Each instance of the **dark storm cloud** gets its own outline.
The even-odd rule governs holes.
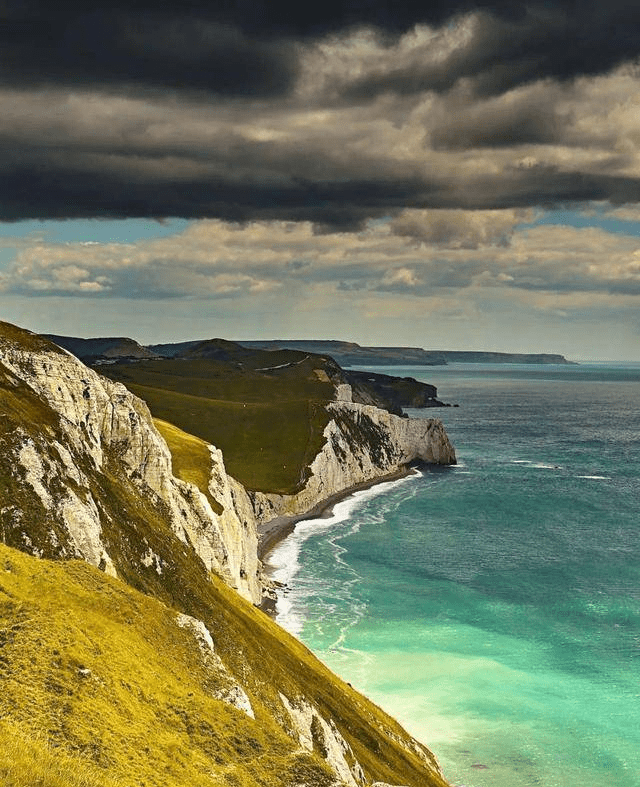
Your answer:
[[[625,203],[640,199],[634,121],[631,115],[609,127],[599,121],[597,145],[611,150],[608,159],[512,150],[516,148],[580,147],[591,152],[590,123],[580,123],[581,100],[589,110],[599,101],[570,87],[585,75],[606,74],[640,52],[640,16],[631,4],[617,0],[607,3],[534,4],[514,13],[509,2],[397,3],[374,0],[348,0],[293,6],[271,1],[207,2],[187,0],[175,5],[148,0],[103,2],[8,0],[0,9],[0,130],[0,218],[165,217],[311,221],[319,230],[360,230],[369,219],[396,215],[405,208],[509,208],[597,200]],[[528,156],[534,164],[520,167],[515,157]],[[483,152],[473,160],[461,156],[471,150]]]
[[[240,223],[255,220],[276,220],[307,221],[336,230],[358,230],[372,217],[379,217],[412,203],[421,204],[429,187],[420,181],[356,180],[316,183],[294,178],[280,183],[267,183],[249,179],[239,182],[232,178],[210,177],[194,179],[155,177],[143,180],[133,174],[127,175],[125,166],[121,173],[93,172],[43,161],[39,166],[13,168],[3,174],[2,212],[5,220],[17,220],[21,218],[160,218],[168,216],[187,218],[219,218]]]
[[[428,39],[404,62],[376,69],[349,83],[342,93],[344,99],[354,101],[371,100],[381,94],[413,95],[426,91],[447,92],[463,78],[473,79],[476,94],[498,93],[535,78],[548,75],[550,66],[543,68],[545,52],[549,56],[550,45],[558,35],[557,27],[562,25],[562,20],[555,19],[543,26],[545,39],[544,46],[540,47],[539,22],[528,19],[514,21],[500,19],[484,12],[467,21],[467,25],[472,29],[466,40],[436,57],[431,56],[434,48],[446,42]],[[452,23],[462,25],[462,18],[457,18]],[[444,28],[439,38],[443,39],[448,31]]]
[[[617,205],[640,202],[640,177],[613,175],[604,172],[591,172],[561,169],[554,165],[523,165],[509,167],[498,174],[487,174],[476,177],[454,179],[450,177],[442,187],[423,197],[421,204],[416,200],[411,206],[435,209],[493,210],[516,209],[538,206],[546,209],[567,208],[583,202],[607,202]]]
[[[256,220],[310,221],[321,231],[352,231],[362,229],[368,220],[396,214],[406,207],[426,209],[463,208],[467,210],[521,208],[533,205],[558,206],[589,200],[622,204],[640,202],[640,178],[561,171],[554,167],[522,167],[491,177],[426,179],[415,177],[384,178],[371,171],[369,179],[345,170],[342,177],[319,182],[302,176],[291,176],[284,168],[271,174],[249,168],[241,178],[235,177],[233,165],[226,174],[217,163],[210,170],[197,160],[195,177],[172,177],[170,170],[178,165],[174,162],[164,170],[162,158],[160,170],[149,174],[136,168],[141,162],[135,157],[78,158],[67,163],[64,156],[57,159],[40,151],[36,157],[31,150],[19,163],[3,168],[2,216],[6,221],[27,218],[160,218],[168,216],[186,218],[218,218],[241,223]],[[243,161],[238,157],[235,161],[239,168]],[[431,241],[440,242],[437,233]]]
[[[247,0],[233,3],[192,0],[172,4],[156,0],[96,2],[33,0],[6,0],[0,13],[4,18],[0,40],[2,59],[0,77],[6,85],[68,84],[121,85],[203,90],[225,95],[276,95],[287,91],[296,75],[294,43],[366,24],[376,29],[390,41],[418,23],[440,26],[469,13],[476,13],[475,32],[468,42],[438,64],[423,63],[421,59],[378,75],[367,75],[347,88],[348,97],[370,98],[381,92],[410,93],[427,89],[446,90],[462,77],[474,77],[480,92],[495,93],[524,82],[545,77],[564,79],[580,74],[597,74],[637,56],[639,50],[640,16],[633,2],[584,2],[534,3],[516,11],[508,2],[405,2],[348,0],[298,5],[270,0]]]
[[[462,107],[458,110],[453,102],[443,122],[435,124],[430,135],[431,145],[437,150],[462,150],[481,147],[500,148],[534,144],[539,145],[561,143],[568,138],[567,127],[570,119],[561,117],[558,112],[552,89],[545,94],[541,93],[532,97],[526,93],[516,101],[505,102],[492,100]]]
[[[411,95],[426,91],[447,92],[463,79],[469,80],[477,96],[495,95],[521,85],[548,78],[564,81],[578,76],[599,74],[637,57],[640,50],[640,16],[634,4],[621,2],[603,3],[581,3],[578,9],[572,3],[531,4],[516,18],[506,14],[504,8],[478,5],[473,15],[466,18],[460,14],[466,7],[459,5],[457,16],[452,6],[451,24],[467,24],[471,32],[461,44],[437,57],[432,57],[432,51],[439,45],[438,36],[427,42],[406,61],[375,69],[346,85],[342,91],[342,98],[349,101],[371,100],[381,94]]]
[[[62,84],[78,87],[84,86],[187,90],[226,95],[274,95],[286,91],[295,75],[295,59],[289,42],[282,40],[257,40],[249,37],[236,27],[186,7],[157,4],[145,9],[134,4],[124,7],[89,4],[62,3],[26,4],[23,10],[7,20],[0,34],[1,57],[0,84],[27,87]]]

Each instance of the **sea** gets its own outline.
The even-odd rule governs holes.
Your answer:
[[[270,573],[287,586],[279,593],[277,621],[307,644],[324,663],[400,721],[435,753],[449,782],[461,787],[640,787],[640,364],[584,362],[577,365],[452,364],[444,367],[375,367],[374,371],[413,377],[437,385],[439,397],[460,407],[407,411],[411,417],[440,418],[457,450],[456,467],[426,467],[405,478],[361,491],[336,505],[330,517],[305,521],[269,554]]]

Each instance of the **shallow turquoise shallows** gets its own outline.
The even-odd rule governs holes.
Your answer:
[[[362,492],[338,505],[332,518],[305,522],[270,555],[270,564],[288,587],[279,601],[279,622],[299,636],[329,666],[387,710],[435,751],[451,784],[476,787],[640,787],[640,365],[583,364],[576,366],[455,365],[432,368],[375,369],[415,377],[436,384],[441,398],[461,407],[409,412],[413,417],[441,417],[457,449],[458,467],[425,469],[421,474]]]

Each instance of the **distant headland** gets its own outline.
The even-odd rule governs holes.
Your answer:
[[[133,339],[126,337],[99,338],[85,339],[49,334],[45,337],[59,344],[84,360],[133,358],[140,359],[194,357],[202,354],[204,347],[206,356],[238,361],[243,348],[266,350],[294,350],[321,355],[328,355],[341,366],[442,366],[452,363],[536,364],[540,365],[551,364],[576,365],[560,354],[542,353],[509,353],[485,351],[431,350],[416,347],[394,346],[362,346],[354,342],[335,340],[242,340],[233,342],[222,339],[196,340],[143,346]]]
[[[239,341],[244,346],[262,349],[293,349],[329,355],[341,366],[364,365],[412,365],[439,366],[451,363],[493,363],[516,364],[574,364],[560,354],[537,353],[533,354],[478,351],[427,350],[417,347],[382,347],[364,346],[351,342],[331,340],[279,340],[259,341]]]

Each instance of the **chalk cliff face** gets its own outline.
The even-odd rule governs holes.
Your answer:
[[[449,463],[456,458],[439,421],[411,421],[350,401],[348,386],[339,389],[340,400],[330,404],[325,446],[313,462],[306,488],[293,498],[250,494],[226,473],[221,452],[212,447],[208,494],[173,475],[171,454],[143,402],[121,385],[98,376],[69,354],[34,335],[0,323],[0,541],[38,558],[80,558],[123,583],[66,561],[53,568],[1,546],[0,591],[10,602],[0,604],[0,630],[12,632],[4,644],[0,678],[11,677],[11,693],[0,698],[0,726],[11,718],[37,736],[55,735],[55,745],[77,755],[79,730],[100,724],[99,746],[104,748],[104,763],[117,763],[127,737],[117,731],[129,726],[157,731],[120,757],[124,769],[145,745],[145,759],[167,756],[153,737],[168,730],[207,763],[198,784],[222,784],[229,767],[243,772],[242,784],[281,787],[369,787],[374,784],[447,787],[434,756],[375,706],[329,672],[305,648],[254,607],[262,598],[261,566],[257,556],[256,517],[266,519],[278,512],[305,510],[327,495],[393,471],[414,458]],[[154,664],[147,681],[136,685],[138,671],[121,673],[117,641],[133,646]],[[46,713],[30,707],[31,689],[37,683]],[[98,699],[108,711],[99,718],[91,715]],[[177,668],[170,659],[183,650],[184,662]],[[191,757],[187,754],[175,767],[188,768]],[[178,776],[166,785],[192,783]],[[59,691],[60,680],[69,682],[69,692]],[[74,723],[51,724],[70,715]],[[220,758],[218,746],[229,752],[229,759]],[[167,678],[156,680],[162,663]]]
[[[307,483],[296,496],[249,492],[226,473],[222,452],[210,445],[209,498],[195,486],[173,476],[170,450],[153,424],[147,405],[122,386],[91,371],[73,356],[38,337],[33,346],[26,350],[23,340],[0,339],[0,360],[7,387],[23,387],[45,408],[50,422],[47,435],[20,422],[11,436],[4,434],[1,459],[16,483],[22,480],[21,495],[29,488],[32,498],[27,505],[5,504],[0,512],[5,542],[46,557],[79,557],[115,576],[132,569],[132,564],[161,573],[171,558],[139,532],[129,537],[125,550],[118,541],[112,492],[114,485],[125,485],[136,498],[142,496],[179,539],[195,551],[208,570],[216,572],[250,601],[259,605],[266,582],[258,556],[257,525],[282,514],[298,515],[310,510],[320,501],[360,483],[389,475],[415,459],[444,464],[455,463],[455,453],[439,420],[401,418],[374,406],[352,403],[350,385],[337,385],[336,401],[327,405],[331,418],[324,432],[325,443],[310,467]],[[47,521],[46,529],[25,516],[25,509],[35,506],[43,511],[37,522]],[[215,513],[209,499],[219,501],[223,511]]]
[[[133,562],[161,573],[170,557],[154,550],[141,533],[139,539],[129,538],[126,551],[114,544],[115,496],[121,498],[123,484],[135,498],[141,497],[184,543],[192,547],[208,569],[219,574],[245,597],[258,604],[262,594],[253,511],[245,490],[226,474],[221,452],[211,449],[210,493],[223,507],[222,514],[215,514],[207,497],[195,486],[173,477],[170,451],[154,425],[146,404],[121,385],[99,376],[68,353],[40,340],[37,347],[26,350],[21,342],[0,339],[0,361],[6,385],[24,388],[37,402],[51,422],[46,433],[17,424],[14,433],[4,435],[1,460],[17,485],[22,480],[22,497],[29,488],[34,494],[26,507],[4,502],[1,515],[6,542],[48,557],[80,557],[116,576]],[[46,512],[46,529],[25,516],[23,508],[35,506]],[[114,485],[120,485],[120,494],[114,493]]]
[[[382,477],[396,472],[414,460],[446,465],[455,464],[456,456],[442,423],[435,419],[410,419],[397,416],[373,406],[349,402],[349,385],[340,385],[336,393],[338,401],[328,404],[328,410],[332,417],[324,432],[326,440],[324,446],[311,465],[309,478],[303,490],[295,495],[282,495],[250,492],[259,523],[281,515],[295,515],[307,512],[320,501],[355,485]]]

